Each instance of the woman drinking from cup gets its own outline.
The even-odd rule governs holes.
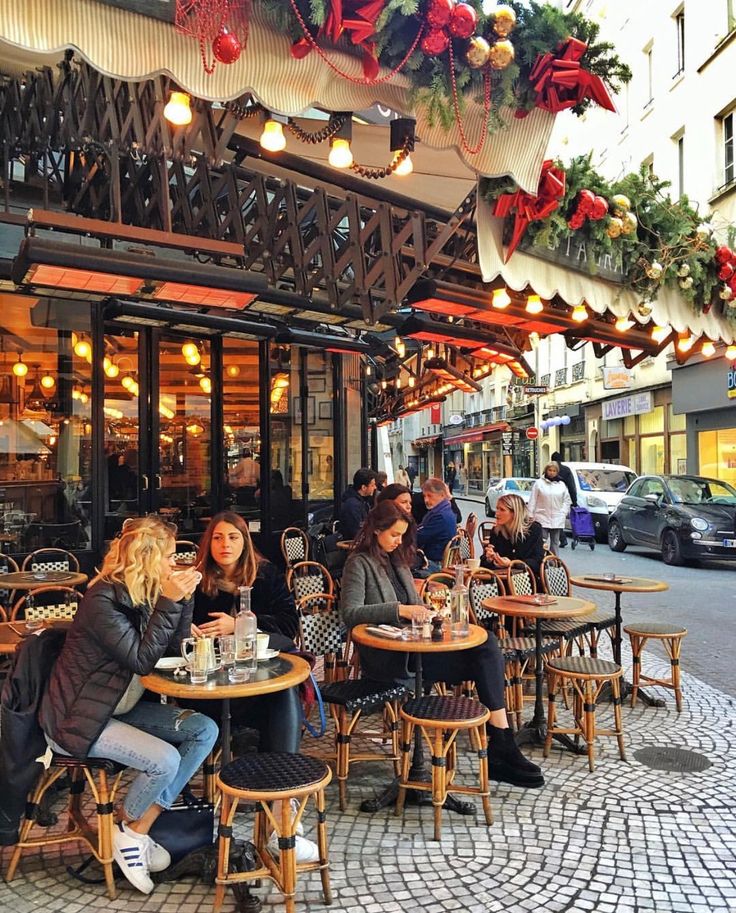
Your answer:
[[[251,587],[251,607],[257,619],[259,630],[269,633],[268,647],[282,651],[293,651],[299,625],[293,598],[280,571],[257,552],[253,545],[246,522],[237,513],[225,511],[214,516],[200,541],[197,565],[203,577],[194,594],[192,634],[196,637],[226,637],[234,634],[240,587]],[[259,751],[297,753],[300,747],[302,724],[301,708],[298,689],[294,688],[256,697],[236,699],[231,704],[233,722],[259,731]],[[317,845],[297,835],[297,862],[313,861],[319,858]],[[214,718],[220,718],[220,707],[217,701],[196,701],[197,707]]]
[[[398,625],[403,621],[423,621],[432,615],[416,593],[411,571],[414,555],[413,520],[391,500],[385,500],[372,510],[361,528],[343,572],[340,608],[342,619],[349,628],[361,623]],[[540,768],[529,761],[519,752],[508,724],[504,702],[504,663],[495,636],[491,632],[483,645],[466,650],[423,655],[424,679],[455,684],[471,679],[475,681],[479,699],[491,712],[488,728],[489,740],[489,773],[492,778],[523,787],[538,787],[545,784]],[[359,645],[361,671],[367,677],[378,681],[393,682],[407,681],[411,673],[409,654],[384,651]]]
[[[169,808],[216,743],[218,728],[207,716],[167,704],[138,702],[144,691],[139,678],[150,673],[168,648],[178,649],[178,641],[191,625],[190,615],[181,603],[195,588],[201,575],[194,569],[174,571],[175,528],[155,517],[127,520],[119,537],[112,542],[100,572],[81,601],[50,679],[39,713],[39,721],[53,750],[79,758],[107,758],[139,771],[123,801],[123,819],[113,833],[113,856],[125,876],[140,891],[147,894],[154,888],[149,872],[163,871],[170,863],[169,853],[147,835],[161,810]]]
[[[538,579],[544,554],[544,538],[542,526],[532,519],[522,498],[517,495],[504,495],[498,499],[496,507],[496,523],[492,530],[484,547],[484,555],[481,561],[482,566],[494,570],[505,571],[513,560],[520,560],[527,564]]]

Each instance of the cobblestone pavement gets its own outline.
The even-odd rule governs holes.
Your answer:
[[[619,761],[614,739],[600,739],[596,771],[588,773],[586,759],[555,748],[546,762],[537,748],[530,755],[544,766],[547,783],[542,790],[525,791],[496,783],[491,791],[495,823],[488,829],[482,819],[444,814],[442,841],[432,841],[432,807],[408,807],[401,819],[388,810],[366,816],[357,811],[360,799],[372,796],[391,774],[389,764],[356,765],[350,774],[348,811],[339,813],[334,782],[328,790],[328,820],[334,902],[330,910],[375,913],[422,910],[431,913],[446,911],[594,911],[598,913],[695,913],[736,910],[736,779],[733,774],[736,715],[732,699],[684,673],[684,711],[678,716],[669,692],[666,709],[624,708],[627,761]],[[118,899],[109,902],[102,887],[81,885],[66,874],[65,866],[80,859],[76,850],[52,848],[42,854],[28,853],[12,885],[0,883],[0,910],[21,913],[97,911],[143,911],[153,913],[210,913],[213,889],[191,881],[158,887],[146,898],[120,879]],[[699,773],[676,773],[653,769],[636,760],[636,753],[645,746],[681,747],[704,755],[712,766]],[[302,877],[297,888],[297,910],[325,911],[317,873]],[[283,909],[278,892],[269,887],[259,889],[266,913]],[[236,836],[246,837],[251,816],[238,814]],[[661,673],[666,667],[654,654],[645,654],[645,666]],[[469,755],[461,761],[462,778],[473,774]],[[229,895],[222,913],[236,910]],[[307,738],[303,748],[313,750],[315,741]],[[9,854],[5,849],[0,860],[5,868]],[[606,723],[610,707],[598,713]],[[687,670],[687,640],[682,663]]]

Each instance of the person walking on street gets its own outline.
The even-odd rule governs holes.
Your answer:
[[[450,461],[447,465],[445,471],[445,481],[449,489],[451,496],[453,493],[454,487],[457,476],[455,465],[453,461]]]
[[[550,462],[545,467],[542,477],[534,483],[528,507],[530,515],[543,527],[547,547],[557,556],[558,553],[560,533],[563,529],[572,502],[567,488],[559,477],[559,465],[555,462]]]
[[[413,464],[409,464],[406,468],[406,472],[409,479],[409,483],[408,483],[410,491],[413,491],[413,487],[414,483],[417,473],[417,469]]]
[[[457,475],[458,491],[459,495],[466,495],[467,493],[468,478],[467,471],[464,464],[459,464]]]
[[[560,452],[554,452],[551,456],[551,460],[558,463],[559,467],[559,477],[567,487],[571,500],[571,507],[577,507],[577,491],[572,471],[567,465],[562,462],[562,456]],[[560,537],[560,547],[564,548],[567,544],[567,538],[563,527]]]
[[[407,472],[402,465],[399,465],[394,479],[395,483],[403,486],[410,489],[411,487],[411,481]]]

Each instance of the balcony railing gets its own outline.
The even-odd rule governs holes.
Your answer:
[[[546,374],[540,377],[540,385],[549,388],[551,385],[551,374]]]
[[[560,368],[555,371],[555,387],[562,386],[567,384],[567,368]]]
[[[585,363],[586,362],[582,361],[577,363],[572,366],[572,381],[574,382],[579,381],[584,379],[585,371]]]

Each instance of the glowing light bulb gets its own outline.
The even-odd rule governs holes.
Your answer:
[[[707,340],[702,344],[701,352],[704,357],[710,357],[714,355],[716,350],[713,341]]]
[[[191,366],[195,367],[200,364],[201,360],[200,352],[196,352],[187,356],[185,360]]]
[[[414,377],[410,376],[408,381],[408,385],[410,388],[414,388],[415,386],[416,381]]]
[[[331,149],[328,157],[328,161],[331,166],[340,169],[345,169],[350,167],[353,163],[353,154],[348,140],[337,137],[331,141]]]
[[[87,394],[83,392],[81,393],[80,394],[79,399],[82,404],[86,404],[88,402],[89,398]]]
[[[407,176],[413,172],[413,163],[410,155],[407,155],[396,167],[393,172],[396,176]]]
[[[633,327],[636,322],[629,317],[619,317],[615,323],[615,329],[619,332],[625,332]]]
[[[283,131],[283,125],[279,122],[270,118],[266,120],[259,142],[261,147],[266,151],[275,152],[282,151],[286,145],[286,138]]]
[[[13,364],[12,370],[14,375],[19,378],[25,377],[28,372],[28,367],[22,360],[22,355],[19,353],[17,362]]]
[[[185,126],[191,123],[192,119],[191,102],[190,96],[187,93],[179,91],[172,91],[169,100],[164,108],[164,117],[172,124],[176,126]]]
[[[588,314],[587,309],[583,303],[574,307],[571,315],[571,319],[576,322],[581,323],[587,320],[589,315]]]
[[[234,363],[230,365],[226,366],[226,375],[231,378],[239,377],[240,371],[240,367]]]
[[[527,297],[526,312],[534,315],[541,313],[544,309],[541,299],[539,295],[531,295]]]
[[[54,377],[48,374],[41,377],[40,382],[43,389],[49,390],[53,389],[56,383]]]
[[[135,383],[134,378],[130,375],[125,375],[121,380],[121,384],[124,388],[130,392]]]
[[[199,383],[200,387],[204,393],[209,394],[212,392],[212,384],[211,379],[207,376],[201,378]]]
[[[497,309],[506,309],[511,303],[511,299],[506,288],[500,288],[494,290],[492,294],[492,306]]]
[[[79,339],[74,347],[74,352],[79,358],[86,359],[92,355],[92,349],[89,341],[83,337]]]
[[[725,355],[726,359],[732,361],[736,360],[736,345],[731,344],[727,347],[725,351]]]
[[[106,375],[109,379],[115,379],[119,376],[120,372],[119,366],[112,361],[109,366],[105,371]]]
[[[681,337],[678,341],[677,346],[678,351],[683,353],[687,352],[691,350],[696,340],[694,336],[690,335],[690,336]]]
[[[651,337],[654,342],[661,343],[670,335],[671,331],[670,327],[666,325],[664,326],[655,325],[651,332]]]

